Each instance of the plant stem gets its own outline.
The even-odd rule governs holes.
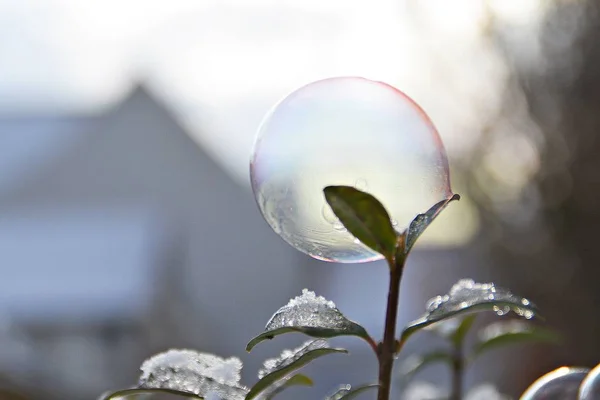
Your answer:
[[[462,350],[462,343],[457,343],[455,346],[452,367],[452,389],[451,400],[462,400],[463,384],[462,380],[463,378],[464,364]]]
[[[404,263],[404,259],[400,260],[388,260],[390,272],[390,277],[383,342],[381,343],[378,354],[379,368],[379,388],[377,400],[389,400],[391,388],[391,379],[396,350],[396,342],[395,335],[398,307],[400,284]]]

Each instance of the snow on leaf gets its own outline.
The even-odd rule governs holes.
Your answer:
[[[144,362],[141,367],[142,373],[139,381],[144,382],[148,380],[152,374],[156,374],[160,369],[182,369],[189,368],[205,377],[207,377],[219,382],[229,384],[238,384],[241,378],[242,363],[240,359],[233,357],[226,359],[210,354],[197,352],[192,350],[183,349],[185,350],[172,349],[165,352],[157,354]]]
[[[306,342],[298,348],[291,350],[283,350],[279,357],[266,360],[262,369],[259,370],[258,374],[258,378],[261,379],[268,375],[289,365],[294,362],[307,353],[313,350],[330,348],[328,344],[325,340],[314,340]]]
[[[422,317],[410,323],[402,333],[401,340],[404,341],[416,331],[443,320],[463,314],[481,311],[493,310],[499,315],[504,315],[512,311],[518,315],[527,319],[532,319],[537,312],[537,308],[529,300],[515,295],[505,289],[497,287],[492,283],[476,283],[470,279],[463,279],[456,283],[446,295],[437,296],[429,300],[426,307],[427,311]]]
[[[352,399],[361,394],[365,391],[372,389],[378,388],[380,386],[375,384],[366,385],[360,386],[354,389],[353,390],[351,385],[343,385],[335,392],[331,395],[324,400],[348,400]]]
[[[246,347],[246,351],[251,351],[254,346],[263,341],[285,333],[294,332],[300,332],[312,337],[327,338],[346,335],[357,336],[369,341],[370,337],[364,328],[358,324],[346,318],[336,307],[334,303],[321,296],[317,296],[314,292],[304,289],[301,295],[290,300],[288,304],[280,308],[271,318],[266,325],[264,332],[251,340]]]
[[[276,389],[280,384],[291,376],[296,371],[315,359],[325,355],[336,353],[348,353],[343,349],[330,348],[328,344],[325,340],[318,339],[318,340],[309,341],[294,350],[284,350],[279,357],[266,360],[263,368],[259,371],[258,376],[260,380],[254,385],[246,395],[245,400],[249,400],[257,397],[261,394],[270,393],[273,389],[274,384]]]
[[[234,357],[225,359],[209,354],[201,353],[191,350],[178,350],[174,349],[156,355],[145,361],[141,367],[142,373],[140,377],[138,387],[142,389],[170,389],[206,397],[215,396],[223,400],[242,400],[248,390],[240,384],[240,373],[242,366],[241,361]]]

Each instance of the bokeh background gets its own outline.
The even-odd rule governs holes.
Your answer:
[[[495,282],[531,299],[543,310],[547,324],[564,335],[562,346],[519,346],[485,355],[467,375],[467,386],[491,381],[503,392],[517,397],[537,376],[562,365],[592,366],[600,362],[599,319],[600,217],[600,8],[597,1],[571,0],[301,0],[0,0],[0,386],[27,399],[91,399],[103,392],[135,384],[141,362],[159,350],[188,347],[245,360],[244,381],[251,384],[262,361],[303,340],[294,335],[260,346],[248,356],[243,349],[276,309],[306,286],[333,300],[351,318],[362,322],[374,336],[381,336],[387,285],[384,264],[336,265],[315,261],[289,247],[263,222],[248,185],[248,160],[256,128],[269,108],[285,94],[310,81],[338,75],[357,75],[390,83],[414,98],[429,114],[443,138],[451,164],[453,190],[464,197],[437,220],[409,261],[402,288],[399,326],[421,315],[427,298],[447,291],[460,277]],[[324,360],[306,369],[315,379],[315,389],[290,389],[288,399],[320,398],[340,383],[366,383],[376,378],[375,360],[361,342],[339,339],[353,354]],[[407,354],[434,346],[431,337],[417,335],[407,344]],[[432,368],[419,377],[445,386],[449,374],[442,368]]]

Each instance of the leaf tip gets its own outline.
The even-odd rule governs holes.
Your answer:
[[[251,351],[256,345],[264,340],[270,340],[274,338],[274,336],[269,336],[262,334],[250,340],[246,346],[246,352],[251,352]]]

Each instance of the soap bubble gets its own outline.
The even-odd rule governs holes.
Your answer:
[[[520,398],[522,400],[553,400],[576,399],[580,385],[590,370],[585,368],[566,367],[562,367],[541,377],[532,384]]]
[[[322,80],[304,86],[287,96],[267,114],[258,131],[250,163],[251,184],[259,207],[268,224],[287,242],[299,250],[315,258],[327,261],[353,263],[372,261],[383,258],[357,240],[346,230],[325,201],[323,190],[327,185],[350,185],[376,196],[387,209],[397,230],[402,231],[417,214],[423,212],[436,203],[451,196],[447,157],[438,133],[429,118],[417,104],[403,93],[387,84],[356,77],[341,77]]]
[[[600,364],[598,364],[586,377],[582,383],[579,390],[579,400],[600,400]]]

